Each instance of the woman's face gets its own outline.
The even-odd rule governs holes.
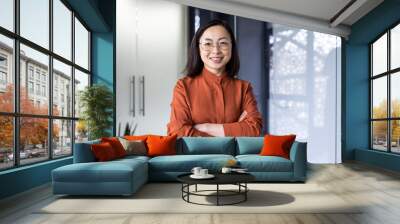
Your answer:
[[[216,26],[212,26],[205,30],[199,41],[200,55],[205,67],[211,72],[220,75],[225,71],[225,67],[231,58],[232,47],[230,35],[227,31],[223,26],[218,25]]]

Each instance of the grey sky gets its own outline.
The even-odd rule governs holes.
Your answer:
[[[10,30],[13,30],[13,0],[0,0],[0,26],[1,26]]]
[[[22,36],[46,48],[49,48],[49,16],[48,11],[49,9],[48,0],[20,0],[21,2],[20,10],[21,18],[20,30]],[[71,60],[71,31],[72,27],[71,22],[71,12],[58,0],[53,0],[54,2],[54,52],[70,60]],[[88,67],[88,33],[80,23],[76,21],[76,32],[75,36],[76,44],[76,50],[75,57],[76,63],[87,69]],[[10,30],[13,30],[13,0],[0,0],[0,25]],[[24,52],[31,57],[41,62],[43,61],[43,55],[42,55],[30,48],[24,47]]]
[[[55,59],[53,59],[53,66],[54,70],[57,70],[62,72],[66,75],[71,76],[71,72],[72,72],[71,68],[72,67],[59,61]]]

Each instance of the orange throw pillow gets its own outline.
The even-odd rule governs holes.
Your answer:
[[[104,143],[97,144],[93,144],[91,145],[91,149],[96,159],[96,160],[101,162],[103,161],[107,161],[112,160],[117,158],[117,155],[116,157],[115,152],[111,144],[107,142],[102,142]]]
[[[111,145],[114,150],[115,154],[117,157],[118,158],[125,157],[126,155],[126,151],[121,143],[118,139],[119,138],[113,137],[103,137],[101,140],[101,142],[107,142]]]
[[[148,156],[155,157],[153,156],[170,155],[175,155],[176,153],[176,143],[177,135],[167,136],[157,136],[151,135],[153,136],[148,136],[147,140],[148,152]]]
[[[278,156],[290,159],[290,150],[293,143],[295,141],[296,135],[275,136],[273,135],[265,135],[264,138],[264,142],[263,147],[260,153],[260,155],[265,156]]]
[[[148,137],[148,135],[144,135],[140,136],[124,136],[125,139],[131,141],[136,141],[138,140],[146,142],[146,141]]]

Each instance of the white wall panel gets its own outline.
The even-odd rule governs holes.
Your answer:
[[[340,106],[340,90],[338,84],[340,73],[340,65],[338,61],[340,50],[340,38],[335,36],[299,29],[289,28],[285,26],[273,25],[273,35],[270,40],[272,44],[272,56],[270,76],[269,127],[269,133],[278,135],[295,133],[298,140],[307,141],[308,145],[308,161],[315,163],[335,163],[340,162],[340,144],[337,144],[340,137]]]
[[[122,131],[126,123],[138,124],[135,134],[153,134],[166,135],[167,131],[166,126],[169,120],[170,110],[170,106],[174,86],[183,69],[186,58],[187,39],[186,35],[187,31],[187,7],[169,1],[157,0],[148,1],[144,0],[117,0],[117,7],[117,82],[117,131],[120,122]],[[144,77],[145,82],[144,95],[144,102],[145,108],[144,115],[141,111],[142,99],[143,95],[139,80],[140,77]],[[135,76],[135,95],[134,100],[131,91],[130,77]],[[132,113],[130,107],[134,107],[135,114]]]

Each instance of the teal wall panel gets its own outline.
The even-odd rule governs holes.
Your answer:
[[[380,153],[368,149],[370,140],[369,107],[370,103],[369,94],[369,45],[372,41],[389,28],[400,21],[400,0],[386,0],[356,23],[351,28],[351,35],[345,45],[345,89],[343,93],[345,94],[344,117],[345,128],[344,132],[343,157],[344,160],[356,160],[389,169],[399,170],[397,164],[397,168],[393,166],[393,160],[400,164],[399,156],[386,153],[384,156]]]
[[[103,2],[106,1],[113,2],[115,1],[105,0],[66,0],[66,1],[79,15],[84,21],[87,26],[92,30],[90,31],[99,32],[111,32],[111,29],[104,16],[99,5]]]
[[[355,152],[355,160],[366,163],[371,165],[380,167],[400,172],[400,155],[389,153],[364,149],[356,149]]]
[[[5,171],[0,172],[0,181],[1,185],[0,192],[0,199],[11,196],[13,195],[47,183],[51,180],[51,171],[56,168],[62,166],[67,165],[72,163],[72,157],[68,157],[70,158],[65,158],[27,166]]]
[[[344,159],[354,159],[354,149],[359,147],[364,148],[368,148],[369,142],[369,83],[368,79],[369,75],[368,45],[348,44],[346,46],[346,102],[346,112],[345,117],[346,121],[345,132],[346,148],[343,155]]]
[[[113,90],[114,61],[113,60],[114,56],[113,49],[113,33],[92,33],[92,63],[93,83],[99,83],[104,84]]]
[[[114,73],[114,35],[111,31],[110,33],[92,33],[92,66],[92,80],[94,84],[97,83],[103,84],[109,87],[112,91],[115,96]],[[114,134],[114,129],[115,125],[109,128],[110,135]],[[115,123],[115,116],[113,116],[113,123]],[[114,108],[114,115],[115,113],[115,106]]]

